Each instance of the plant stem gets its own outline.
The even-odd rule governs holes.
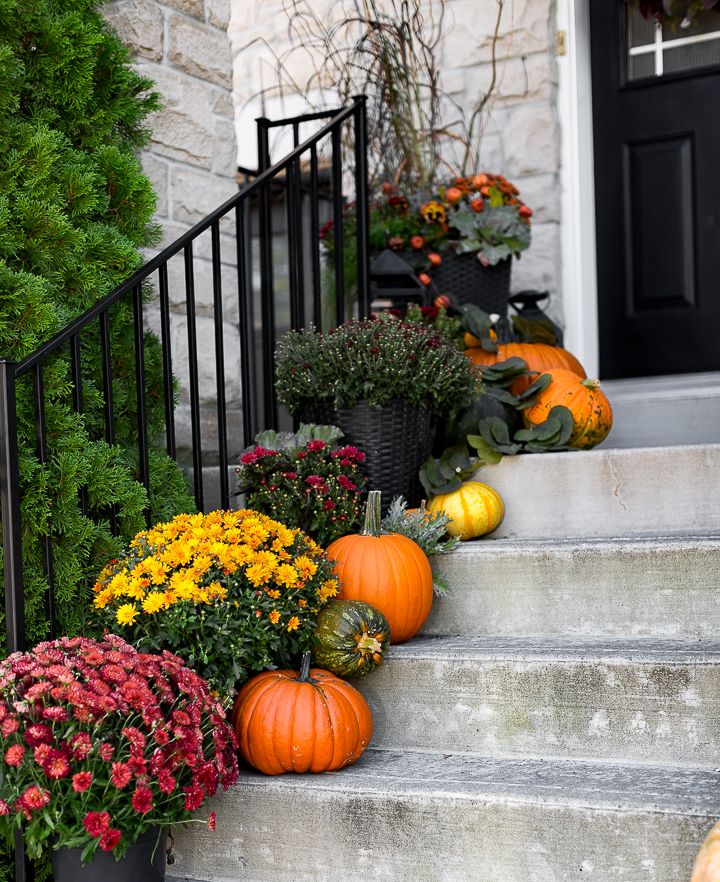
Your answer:
[[[381,526],[381,491],[375,490],[369,492],[366,507],[364,527],[359,535],[378,537],[382,535]]]

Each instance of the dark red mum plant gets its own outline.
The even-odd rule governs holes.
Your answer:
[[[16,653],[0,663],[0,750],[0,831],[9,837],[14,827],[24,824],[24,839],[28,853],[37,857],[52,836],[58,836],[57,846],[82,846],[84,861],[99,847],[122,857],[129,844],[150,827],[174,825],[192,820],[190,814],[221,786],[226,789],[237,781],[236,739],[220,704],[211,696],[206,682],[172,654],[152,655],[139,653],[120,638],[109,634],[103,642],[77,637],[42,643],[26,654]]]

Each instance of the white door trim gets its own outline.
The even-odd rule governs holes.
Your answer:
[[[561,135],[561,265],[566,347],[576,355],[590,377],[597,377],[599,369],[593,150],[589,4],[590,0],[557,0],[557,29],[566,33],[566,54],[558,57],[558,112]]]

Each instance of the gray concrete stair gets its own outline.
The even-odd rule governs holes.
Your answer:
[[[369,703],[374,718],[373,746],[379,748],[471,753],[499,757],[546,757],[644,763],[690,764],[710,768],[720,765],[720,691],[718,687],[720,641],[616,638],[518,637],[462,637],[416,640],[391,648],[383,668],[353,682]]]
[[[235,788],[212,801],[218,817],[215,834],[198,825],[177,839],[174,877],[232,882],[345,882],[356,879],[378,882],[573,882],[585,880],[676,882],[687,879],[697,848],[720,811],[720,770],[532,759],[502,760],[473,756],[370,749],[352,766],[328,775],[288,775],[270,778],[248,770]]]
[[[458,634],[485,635],[540,635],[685,637],[710,638],[720,635],[720,537],[677,535],[612,539],[540,540],[481,539],[462,543],[453,554],[432,558],[433,570],[443,575],[451,587],[450,596],[434,599],[431,613],[421,632],[425,637]]]

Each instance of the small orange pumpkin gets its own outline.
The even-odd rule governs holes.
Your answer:
[[[328,556],[336,561],[335,573],[341,584],[339,598],[347,600],[362,600],[384,614],[390,624],[392,644],[406,642],[419,631],[429,614],[433,596],[433,581],[431,568],[426,555],[415,542],[399,534],[380,532],[380,491],[370,491],[367,502],[365,524],[361,533],[343,537],[333,542],[327,549]]]
[[[694,864],[690,882],[718,882],[720,878],[720,821],[710,830],[697,855]]]
[[[581,449],[589,449],[600,443],[608,434],[612,426],[612,411],[610,403],[602,391],[598,380],[582,379],[570,370],[554,369],[545,371],[552,379],[550,384],[538,397],[535,404],[522,412],[526,425],[536,425],[546,420],[552,407],[562,404],[569,409],[573,417],[574,427],[567,445]]]
[[[336,770],[352,763],[362,754],[370,742],[373,726],[372,715],[364,698],[351,685],[328,671],[310,668],[310,653],[304,654],[300,673],[287,670],[262,672],[244,684],[235,700],[232,717],[232,725],[237,735],[241,755],[253,767],[269,776],[290,772],[323,772]]]
[[[576,358],[569,352],[561,348],[542,343],[509,343],[498,345],[498,353],[492,353],[478,346],[467,348],[465,353],[475,365],[492,365],[506,360],[512,357],[518,357],[524,360],[528,366],[528,370],[540,373],[544,373],[556,368],[570,370],[583,379],[587,376],[584,370]],[[521,395],[537,377],[518,377],[509,388],[514,395]]]

